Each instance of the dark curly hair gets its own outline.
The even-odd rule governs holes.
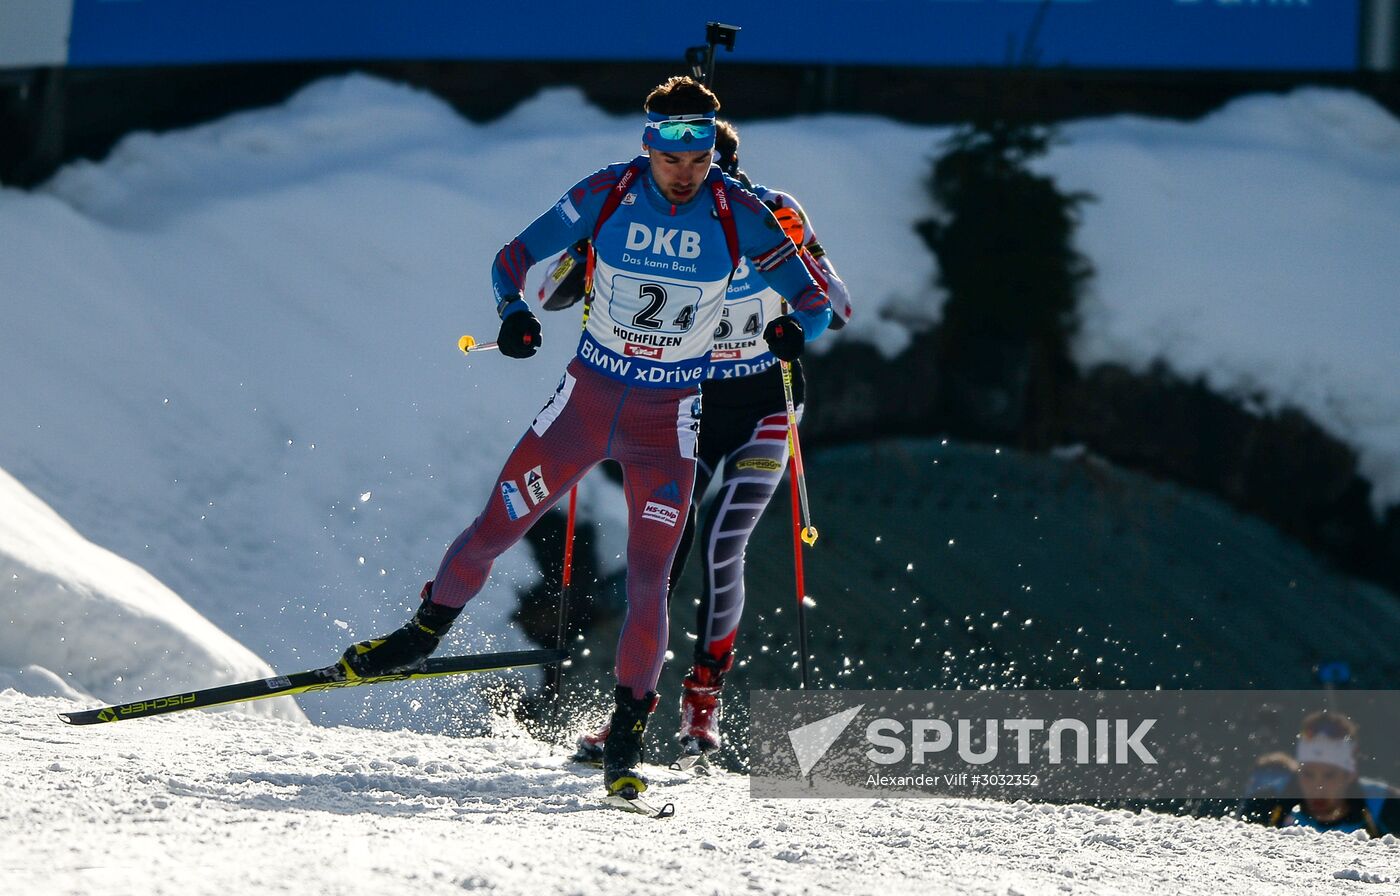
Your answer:
[[[647,96],[644,105],[646,111],[670,116],[675,115],[701,114],[709,112],[717,112],[720,108],[720,102],[717,96],[706,86],[688,76],[673,76],[653,89]]]
[[[716,132],[715,151],[718,156],[717,164],[726,173],[736,177],[739,170],[738,159],[738,151],[740,140],[738,132],[734,125],[727,120],[717,119],[716,124]]]

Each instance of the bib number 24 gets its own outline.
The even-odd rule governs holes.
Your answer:
[[[653,283],[643,283],[638,288],[639,297],[646,304],[632,317],[632,325],[638,329],[659,330],[665,326],[665,311],[669,296],[664,285]],[[695,310],[691,304],[685,304],[670,325],[670,331],[688,331],[693,323]]]

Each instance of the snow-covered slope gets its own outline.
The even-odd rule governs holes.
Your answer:
[[[840,894],[1103,894],[1377,894],[1400,890],[1400,844],[1393,836],[1374,841],[1297,829],[1281,833],[1228,821],[1193,820],[1058,806],[954,800],[754,800],[745,778],[724,773],[697,779],[655,768],[655,793],[678,807],[676,817],[657,822],[596,805],[600,773],[568,764],[560,751],[506,733],[475,739],[299,725],[245,717],[196,713],[82,729],[65,728],[54,717],[68,702],[0,694],[0,876],[15,893],[157,896],[336,893],[493,894]]]
[[[270,667],[209,622],[147,572],[87,540],[4,471],[0,470],[0,641],[0,687],[9,686],[27,694],[64,696],[116,703],[190,688],[192,681],[207,686],[272,675]],[[248,704],[247,712],[296,720],[306,720],[294,701],[284,698]]]
[[[1140,368],[1160,357],[1185,376],[1202,376],[1215,388],[1254,398],[1268,408],[1290,402],[1359,452],[1362,473],[1378,487],[1372,499],[1378,509],[1400,501],[1400,345],[1400,121],[1367,97],[1333,90],[1302,89],[1285,96],[1248,96],[1198,121],[1185,123],[1125,116],[1075,123],[1062,129],[1066,141],[1041,164],[1068,190],[1089,190],[1098,200],[1085,207],[1078,243],[1098,271],[1077,353],[1082,364],[1113,359]]]
[[[545,92],[491,125],[472,125],[430,94],[360,75],[319,81],[284,104],[174,133],[130,135],[103,161],[74,163],[38,190],[0,189],[0,465],[89,538],[148,570],[213,623],[282,671],[327,663],[348,643],[400,624],[445,546],[483,505],[504,456],[552,389],[577,340],[578,313],[546,315],[543,353],[527,363],[486,354],[467,362],[454,348],[463,331],[489,339],[497,329],[486,275],[495,250],[588,170],[637,150],[637,117],[604,115],[571,90]],[[1387,501],[1400,497],[1400,320],[1386,285],[1400,282],[1400,255],[1388,241],[1400,219],[1399,123],[1354,93],[1309,91],[1241,101],[1194,125],[1115,119],[1074,124],[1044,166],[1100,199],[1085,209],[1083,245],[1101,272],[1080,358],[1144,364],[1156,355],[1229,386],[1255,386],[1269,402],[1297,401],[1356,446]],[[854,324],[833,338],[869,340],[890,354],[908,344],[908,328],[937,317],[934,261],[911,227],[932,212],[924,183],[945,130],[863,117],[827,116],[744,126],[743,160],[755,177],[800,195],[860,305]],[[516,588],[536,581],[527,552],[518,546],[498,561],[490,584],[445,649],[473,650],[522,646],[507,622]],[[375,694],[326,694],[307,710],[320,721],[388,720],[396,705]],[[595,475],[580,490],[589,517],[611,521],[601,548],[613,565],[622,551],[619,492]]]
[[[569,90],[546,94],[490,126],[473,126],[426,92],[354,75],[314,84],[283,105],[168,134],[130,135],[101,163],[75,163],[36,191],[0,190],[0,464],[92,539],[148,569],[208,618],[282,670],[323,665],[349,643],[400,625],[446,546],[479,510],[509,449],[553,389],[577,342],[578,312],[545,316],[545,349],[528,363],[486,353],[468,362],[454,347],[461,332],[493,339],[497,325],[487,277],[494,251],[591,169],[637,150],[636,121],[602,115]],[[909,261],[891,268],[878,253],[850,253],[844,269],[872,296],[917,295],[932,276],[932,259],[905,224],[924,205],[921,195],[891,188],[896,203],[847,191],[833,178],[830,238],[889,226],[891,246]],[[498,561],[487,589],[445,648],[465,651],[524,646],[506,623],[517,589],[537,576],[526,549],[518,546]],[[828,173],[839,172],[844,145],[859,131],[916,159],[929,142],[928,132],[887,122],[846,122],[829,139]],[[318,720],[384,719],[397,708],[374,694],[327,694],[306,708]],[[595,475],[580,490],[588,518],[619,521],[625,505],[617,488]],[[897,345],[906,330],[871,313],[865,325]],[[604,557],[615,568],[625,541],[615,524]]]

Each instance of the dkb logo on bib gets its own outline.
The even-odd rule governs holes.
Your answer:
[[[689,230],[680,230],[658,226],[650,227],[633,221],[629,226],[625,249],[638,250],[648,249],[655,254],[684,258],[697,258],[700,254],[700,233]]]

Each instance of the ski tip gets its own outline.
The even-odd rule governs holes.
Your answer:
[[[672,771],[692,772],[703,774],[707,773],[711,754],[718,751],[718,745],[693,735],[688,735],[680,739],[681,752],[669,766]]]
[[[692,772],[696,774],[709,774],[709,760],[706,754],[681,753],[669,766],[670,770],[681,772]]]
[[[673,803],[667,802],[659,808],[638,797],[628,798],[618,794],[612,794],[603,798],[603,804],[654,819],[672,818],[675,814],[675,807]]]

